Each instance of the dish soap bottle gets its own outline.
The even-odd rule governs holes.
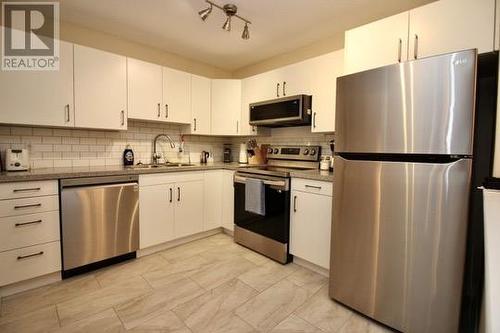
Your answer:
[[[123,158],[123,162],[124,166],[130,166],[134,165],[134,155],[133,150],[132,150],[130,145],[127,145],[125,151],[124,149]]]

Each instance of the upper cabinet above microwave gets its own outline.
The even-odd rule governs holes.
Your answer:
[[[467,49],[477,48],[480,53],[493,51],[494,45],[495,17],[495,0],[440,0],[424,6],[399,14],[347,31],[345,35],[345,75],[408,60]]]

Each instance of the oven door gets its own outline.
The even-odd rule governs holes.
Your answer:
[[[241,173],[236,173],[234,177],[234,218],[236,226],[238,227],[280,243],[287,244],[289,239],[289,212],[290,198],[289,179],[285,178]],[[264,180],[265,190],[265,214],[264,216],[249,212],[245,210],[245,183],[248,178]]]

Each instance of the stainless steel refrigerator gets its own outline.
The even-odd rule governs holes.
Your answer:
[[[387,66],[342,77],[337,81],[336,134],[336,154],[334,158],[334,188],[330,276],[330,297],[380,322],[403,332],[458,332],[467,228],[473,148],[477,53],[474,49]]]

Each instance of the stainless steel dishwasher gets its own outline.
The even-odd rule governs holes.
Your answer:
[[[120,256],[130,254],[135,258],[135,252],[139,247],[139,201],[138,176],[111,176],[109,177],[101,177],[66,179],[60,181],[61,193],[61,217],[63,272],[63,277],[68,277],[77,273],[85,268],[89,269],[89,264],[101,262]]]

